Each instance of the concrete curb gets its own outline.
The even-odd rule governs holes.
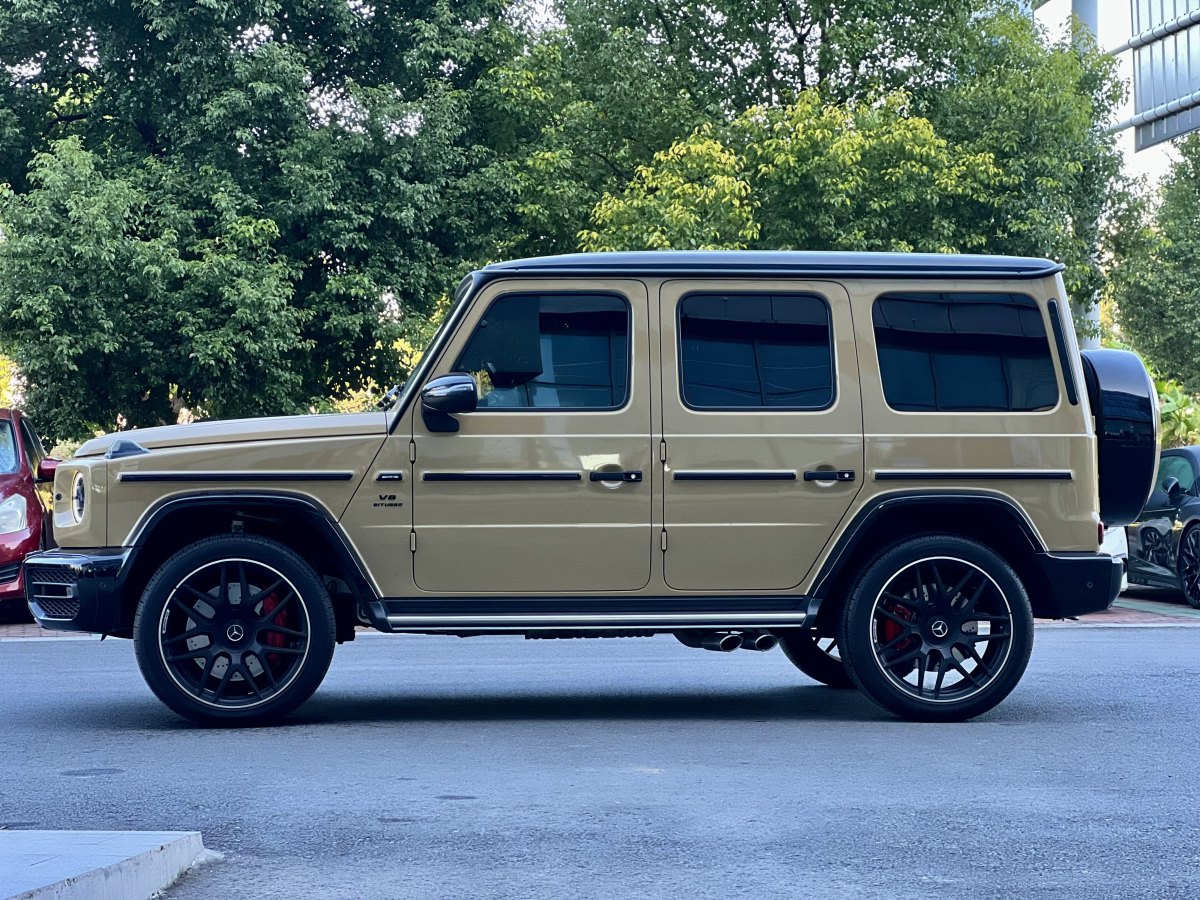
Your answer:
[[[138,900],[151,897],[170,886],[192,867],[220,856],[204,849],[200,832],[39,831],[0,831],[0,896],[9,900]]]

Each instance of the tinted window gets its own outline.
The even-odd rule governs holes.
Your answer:
[[[903,411],[1032,411],[1052,408],[1058,401],[1058,386],[1041,312],[1033,299],[1023,295],[992,293],[907,293],[883,295],[874,302],[873,321],[886,401],[891,408]]]
[[[38,464],[46,455],[40,439],[29,426],[27,420],[21,419],[21,437],[24,447],[26,457],[32,470],[36,471]]]
[[[1166,456],[1161,458],[1157,489],[1161,489],[1163,482],[1168,478],[1173,477],[1177,479],[1183,492],[1190,492],[1195,482],[1195,477],[1191,463],[1187,458],[1180,456]]]
[[[680,366],[683,400],[689,407],[727,409],[754,408],[819,409],[828,407],[834,399],[833,371],[829,309],[822,297],[810,295],[747,294],[691,294],[679,303]]]
[[[15,442],[15,437],[10,420],[0,420],[0,474],[10,474],[17,471],[18,461],[18,454]]]
[[[479,409],[611,409],[623,406],[627,399],[630,367],[629,304],[621,297],[598,294],[509,294],[494,300],[475,330],[454,369],[474,374],[480,386]]]

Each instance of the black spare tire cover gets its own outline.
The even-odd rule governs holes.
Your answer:
[[[1137,520],[1152,490],[1158,463],[1159,422],[1157,396],[1153,383],[1139,357],[1129,351],[1106,349],[1082,351],[1083,366],[1089,402],[1094,419],[1098,445],[1098,471],[1101,520],[1109,527],[1126,525]]]

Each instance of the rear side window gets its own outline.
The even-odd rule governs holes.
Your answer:
[[[685,404],[694,409],[774,409],[812,410],[828,408],[835,399],[829,306],[818,295],[751,293],[706,293],[685,295],[677,306],[682,397]]]
[[[892,293],[877,298],[873,308],[873,323],[886,402],[895,411],[963,412],[972,411],[1038,411],[1053,408],[1058,402],[1058,386],[1042,315],[1035,301],[1026,295],[1002,293]]]
[[[479,385],[479,410],[591,410],[616,409],[626,404],[629,390],[630,356],[630,306],[622,296],[595,293],[511,294],[495,299],[473,333],[454,369],[473,374]]]

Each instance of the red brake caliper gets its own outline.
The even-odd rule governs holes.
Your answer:
[[[881,639],[879,643],[885,646],[889,644],[902,634],[902,627],[889,618],[883,618],[878,623],[878,630]],[[888,611],[894,615],[910,621],[914,618],[915,613],[897,604],[893,605]],[[912,640],[911,638],[900,643],[893,651],[896,657],[900,656],[911,647]]]
[[[265,643],[269,646],[283,647],[286,643],[286,636],[273,631],[268,631],[265,638]],[[272,612],[280,604],[277,595],[273,593],[265,598],[263,602],[263,611],[264,615]],[[288,610],[284,610],[272,620],[273,624],[283,627],[287,627]],[[268,662],[273,665],[278,663],[280,658],[278,654],[268,654]]]

